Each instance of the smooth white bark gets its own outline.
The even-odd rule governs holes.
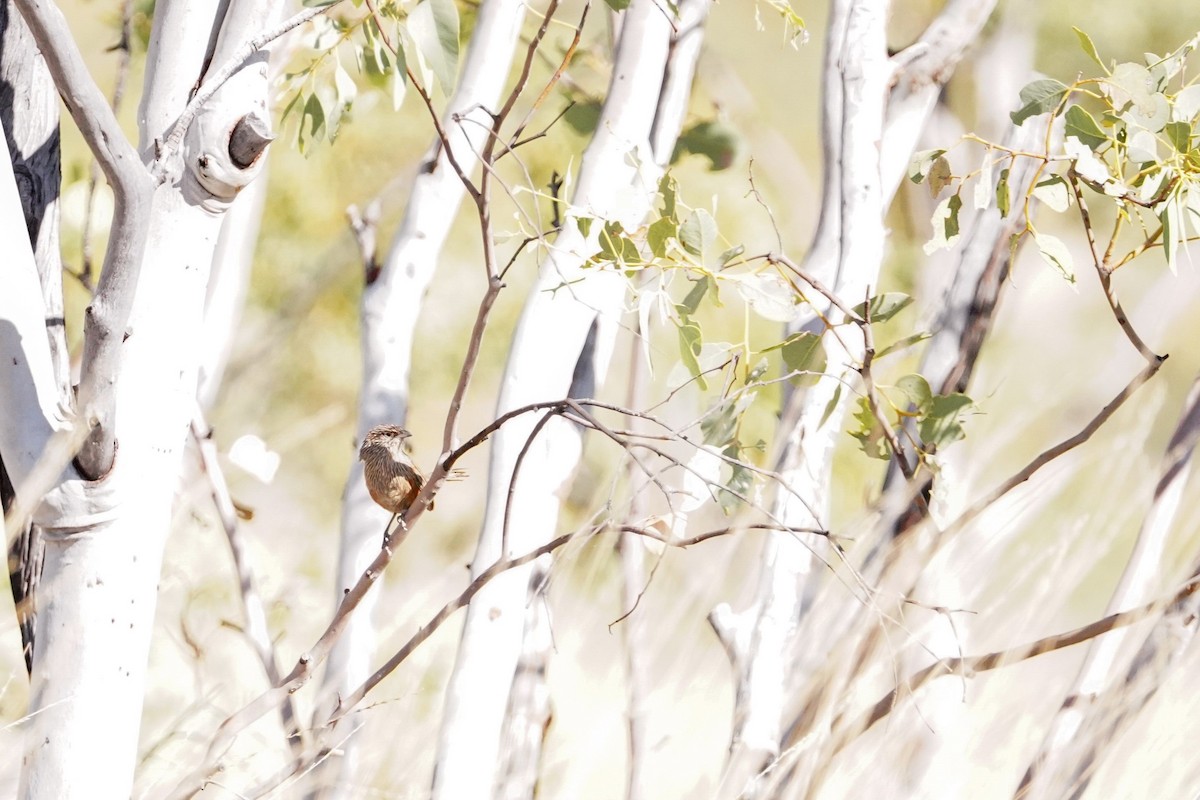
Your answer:
[[[566,396],[589,330],[598,319],[603,323],[618,314],[625,287],[622,277],[602,270],[583,270],[584,261],[595,252],[596,224],[590,237],[583,237],[574,219],[581,215],[624,221],[628,230],[637,226],[647,212],[657,175],[650,150],[650,137],[672,33],[666,11],[652,0],[635,0],[625,14],[608,94],[597,128],[583,158],[570,213],[530,294],[515,333],[496,413]],[[448,689],[433,790],[435,799],[485,797],[492,791],[506,707],[521,647],[524,603],[529,577],[529,567],[509,571],[486,586],[470,604],[458,656]],[[485,519],[472,566],[473,577],[503,556],[526,552],[550,539],[557,520],[562,490],[578,459],[579,435],[560,419],[550,420],[528,451],[505,516],[515,462],[539,418],[531,413],[512,420],[493,438]],[[592,368],[598,379],[605,374],[611,347],[599,346]]]
[[[887,2],[851,0],[835,3],[831,11],[823,88],[826,170],[820,223],[805,267],[850,306],[864,301],[878,280],[885,237],[879,143],[883,135],[885,102],[893,68],[887,57],[885,31]],[[794,639],[806,587],[826,550],[823,542],[784,536],[767,538],[756,603],[738,615],[725,605],[714,610],[712,621],[738,672],[738,694],[730,756],[721,789],[720,797],[756,796],[762,789],[757,776],[779,754],[783,712],[792,677]],[[862,357],[863,339],[857,330],[847,326],[839,329],[839,337],[826,336],[827,375],[803,395],[797,425],[781,433],[787,440],[779,472],[790,491],[780,493],[773,512],[786,526],[827,528],[833,445],[842,425],[843,409],[851,394],[842,387],[842,381],[854,382],[854,371]],[[826,314],[837,321],[841,313],[831,308]]]
[[[133,221],[147,226],[145,263],[128,298],[102,298],[131,305],[112,389],[112,430],[118,451],[111,470],[99,481],[63,480],[46,496],[34,519],[43,529],[46,548],[43,581],[37,593],[39,611],[29,721],[22,774],[22,798],[128,798],[133,777],[146,662],[154,613],[160,564],[184,441],[194,405],[204,298],[222,211],[230,198],[257,173],[257,165],[242,170],[227,155],[232,126],[248,114],[264,113],[266,70],[257,63],[221,90],[189,136],[182,180],[157,186],[147,220]],[[161,93],[184,99],[202,64],[198,59],[189,66],[172,61],[172,77],[188,76],[182,92],[162,74],[149,73],[146,108],[158,109],[142,118],[149,131],[160,130],[170,121],[172,105],[155,103]],[[149,60],[152,71],[162,50],[172,51],[174,38],[207,40],[210,23],[164,31],[173,3],[163,3]],[[246,39],[248,32],[239,31],[229,35]]]
[[[215,251],[206,299],[201,340],[204,344],[199,373],[198,399],[203,409],[211,408],[218,396],[225,370],[232,352],[250,281],[254,255],[267,194],[268,183],[265,174],[242,191],[224,218]]]
[[[425,293],[440,260],[442,250],[466,191],[439,140],[435,140],[425,163],[412,183],[406,211],[378,276],[364,287],[361,310],[363,369],[357,428],[359,442],[370,428],[381,423],[403,423],[407,415],[414,335]],[[525,0],[486,0],[481,6],[456,87],[442,118],[454,159],[468,175],[478,163],[478,155],[493,124],[487,112],[495,110],[507,79],[526,12]],[[335,590],[340,601],[344,587],[352,586],[378,553],[389,516],[367,495],[360,461],[351,465],[343,496],[340,545]],[[372,614],[379,592],[371,590],[333,648],[326,664],[316,718],[326,720],[342,698],[361,685],[371,672],[376,634]],[[338,774],[354,774],[359,750],[356,736],[343,743],[340,754],[323,768],[320,779],[327,797],[339,797],[355,790],[357,780],[338,784]]]

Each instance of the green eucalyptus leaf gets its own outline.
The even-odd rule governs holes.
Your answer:
[[[716,411],[705,416],[701,423],[701,430],[704,444],[719,447],[724,447],[734,439],[738,423],[739,409],[735,402],[728,400],[720,405]]]
[[[869,457],[884,460],[890,459],[890,447],[884,435],[883,428],[873,413],[866,397],[858,399],[858,408],[853,416],[856,426],[849,431],[850,435],[859,441],[862,450]]]
[[[783,341],[764,349],[763,353],[780,350],[789,379],[795,384],[810,385],[824,372],[826,364],[826,354],[819,335],[810,331],[801,331],[793,334]]]
[[[677,226],[674,221],[667,217],[663,217],[650,224],[647,231],[647,244],[652,254],[658,258],[664,258],[667,254],[669,242],[677,236]]]
[[[969,396],[958,393],[947,395],[938,395],[933,397],[928,410],[919,423],[918,432],[927,449],[941,449],[965,437],[965,431],[963,427],[963,419],[973,407],[973,402]]]
[[[680,314],[684,316],[689,316],[695,313],[710,287],[713,280],[706,275],[697,281],[681,303],[676,306]]]
[[[1024,87],[1020,93],[1021,107],[1009,115],[1014,125],[1021,125],[1027,118],[1056,110],[1069,90],[1067,86],[1056,80],[1047,78],[1034,81]]]
[[[1176,151],[1183,154],[1189,153],[1190,148],[1190,142],[1192,131],[1190,123],[1185,121],[1177,121],[1168,123],[1164,126],[1163,131]]]
[[[743,503],[742,497],[749,497],[753,486],[753,472],[746,467],[736,463],[729,465],[731,469],[730,477],[724,488],[728,490],[720,492],[719,497],[722,508],[726,516],[734,513]],[[734,459],[740,458],[740,447],[735,443],[724,450],[724,455]]]
[[[895,292],[889,292],[874,296],[867,302],[853,306],[852,311],[860,318],[867,318],[868,304],[870,313],[869,318],[872,323],[884,322],[890,319],[913,302],[913,298],[905,293]]]
[[[918,412],[924,412],[929,406],[933,398],[933,393],[926,379],[919,374],[912,373],[904,376],[897,380],[895,385],[898,390],[905,395],[910,404],[916,408]]]
[[[733,260],[741,256],[745,253],[745,246],[740,244],[721,253],[718,259],[718,267],[723,268]]]
[[[1110,140],[1089,112],[1078,105],[1072,105],[1067,108],[1064,119],[1065,123],[1064,136],[1075,136],[1090,149],[1094,150]]]
[[[717,237],[717,226],[710,214],[705,209],[695,209],[679,228],[679,241],[688,252],[698,257],[705,266],[710,266],[710,259],[715,262],[716,254],[712,251]]]
[[[1073,269],[1073,260],[1067,246],[1059,239],[1051,235],[1035,232],[1033,236],[1041,256],[1047,263],[1056,268],[1067,281],[1073,284],[1076,280]]]
[[[1103,70],[1107,73],[1107,68],[1102,61],[1096,48],[1093,42],[1088,34],[1076,27],[1072,28],[1078,38],[1083,51]]]
[[[670,173],[665,173],[659,182],[658,191],[662,201],[662,209],[661,213],[662,217],[667,218],[678,224],[677,216],[677,204],[678,186],[676,181]]]
[[[1010,202],[1009,169],[1005,169],[1001,171],[999,180],[996,187],[996,197],[997,207],[1002,217],[1008,216],[1010,208]]]
[[[909,335],[881,349],[876,352],[876,360],[890,354],[904,349],[932,337],[932,332],[924,331]]]

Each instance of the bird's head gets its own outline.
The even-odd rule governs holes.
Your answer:
[[[405,440],[411,436],[410,432],[401,426],[390,424],[384,424],[373,427],[366,435],[360,449],[360,460],[367,448],[379,446],[392,450],[399,451]]]

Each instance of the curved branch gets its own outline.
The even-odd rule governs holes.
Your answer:
[[[136,151],[123,132],[104,95],[92,79],[62,13],[51,0],[14,0],[34,37],[67,108],[112,187],[114,195],[114,208],[104,266],[93,302],[85,312],[83,358],[77,404],[86,422],[98,425],[76,461],[87,478],[96,479],[109,472],[115,453],[115,435],[112,429],[112,385],[115,379],[119,349],[124,338],[147,238],[153,185]]]

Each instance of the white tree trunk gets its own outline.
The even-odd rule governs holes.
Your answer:
[[[643,174],[632,164],[653,165],[649,143],[671,36],[670,21],[664,9],[651,0],[635,0],[625,13],[607,99],[593,138],[583,158],[572,208],[529,296],[514,337],[498,403],[498,415],[534,402],[564,398],[592,324],[609,322],[619,313],[625,285],[619,274],[583,268],[584,261],[597,250],[595,234],[584,238],[574,219],[583,214],[625,221],[627,229],[635,229],[647,212],[658,175]],[[520,651],[530,567],[510,570],[487,585],[470,603],[455,668],[449,682],[432,795],[439,800],[488,797],[493,790],[505,712]],[[556,525],[564,483],[579,459],[580,437],[571,424],[555,418],[546,425],[527,453],[508,509],[509,487],[518,455],[540,418],[528,413],[509,422],[493,438],[485,519],[471,569],[474,577],[501,557],[525,553],[549,540]],[[612,346],[600,340],[592,371],[598,378],[605,373]]]
[[[440,260],[440,254],[466,189],[437,139],[412,186],[405,214],[380,273],[364,289],[361,312],[363,367],[357,429],[359,442],[371,427],[384,423],[402,424],[407,416],[413,338],[425,293]],[[486,0],[481,5],[457,86],[442,119],[456,162],[470,175],[492,123],[487,112],[495,109],[509,71],[527,9],[524,0]],[[336,594],[339,601],[344,588],[353,585],[380,549],[384,527],[391,516],[372,501],[364,484],[361,462],[353,461],[344,490]],[[327,661],[315,719],[326,720],[342,698],[356,689],[370,673],[376,633],[371,613],[379,593],[372,589],[348,623]],[[358,785],[357,779],[341,784],[336,781],[339,774],[354,775],[358,751],[357,738],[350,738],[321,771],[320,781],[328,790],[324,797],[341,797]]]
[[[884,227],[879,144],[882,138],[888,86],[893,70],[886,53],[886,1],[848,0],[835,3],[831,14],[823,88],[826,174],[820,223],[807,264],[811,273],[831,288],[848,305],[861,303],[876,283],[883,255]],[[821,541],[801,541],[799,537],[773,536],[764,545],[762,576],[755,605],[737,615],[725,604],[714,610],[711,621],[730,655],[739,680],[730,755],[720,797],[758,796],[757,775],[777,757],[782,733],[782,715],[791,680],[796,628],[803,604],[803,590],[828,550]],[[844,381],[853,381],[855,369],[862,357],[863,340],[858,330],[844,327],[838,339],[826,335],[827,376],[805,392],[797,425],[781,434],[787,437],[785,461],[779,473],[793,492],[780,492],[774,512],[783,524],[804,528],[827,528],[832,447],[842,424],[842,410],[851,393],[839,389]],[[841,318],[840,311],[829,309],[834,322]]]
[[[198,399],[203,409],[210,409],[216,401],[234,344],[249,287],[255,251],[269,184],[265,174],[244,189],[223,219],[217,242],[205,304],[201,340],[203,344],[199,372]]]
[[[259,57],[215,94],[188,129],[179,180],[162,183],[154,192],[148,219],[123,219],[130,209],[118,203],[113,227],[148,225],[144,255],[111,267],[115,271],[145,259],[147,269],[129,273],[123,285],[108,263],[93,305],[95,318],[103,319],[107,308],[126,304],[132,310],[117,343],[120,354],[109,387],[88,370],[97,366],[85,357],[86,408],[111,394],[111,416],[101,415],[102,433],[115,443],[115,459],[99,480],[85,482],[71,471],[44,497],[33,518],[43,528],[46,547],[43,579],[37,595],[39,612],[28,730],[21,780],[22,798],[129,797],[134,770],[146,665],[162,554],[184,442],[195,398],[200,329],[206,285],[223,210],[258,171],[258,162],[243,168],[229,154],[232,130],[250,116],[267,121],[265,64]],[[160,3],[147,70],[147,99],[140,118],[141,128],[158,138],[182,112],[190,90],[199,77],[215,20],[190,14],[185,25],[173,20],[183,3]],[[223,29],[214,56],[218,64],[265,24],[268,8],[235,0],[226,14],[245,27]],[[59,87],[88,116],[104,110],[90,104],[100,95],[81,72],[59,71],[74,82]],[[57,12],[22,4],[23,11],[40,14],[40,30],[31,23],[42,49],[63,48],[64,27],[53,34]],[[107,133],[109,147],[121,146]]]

